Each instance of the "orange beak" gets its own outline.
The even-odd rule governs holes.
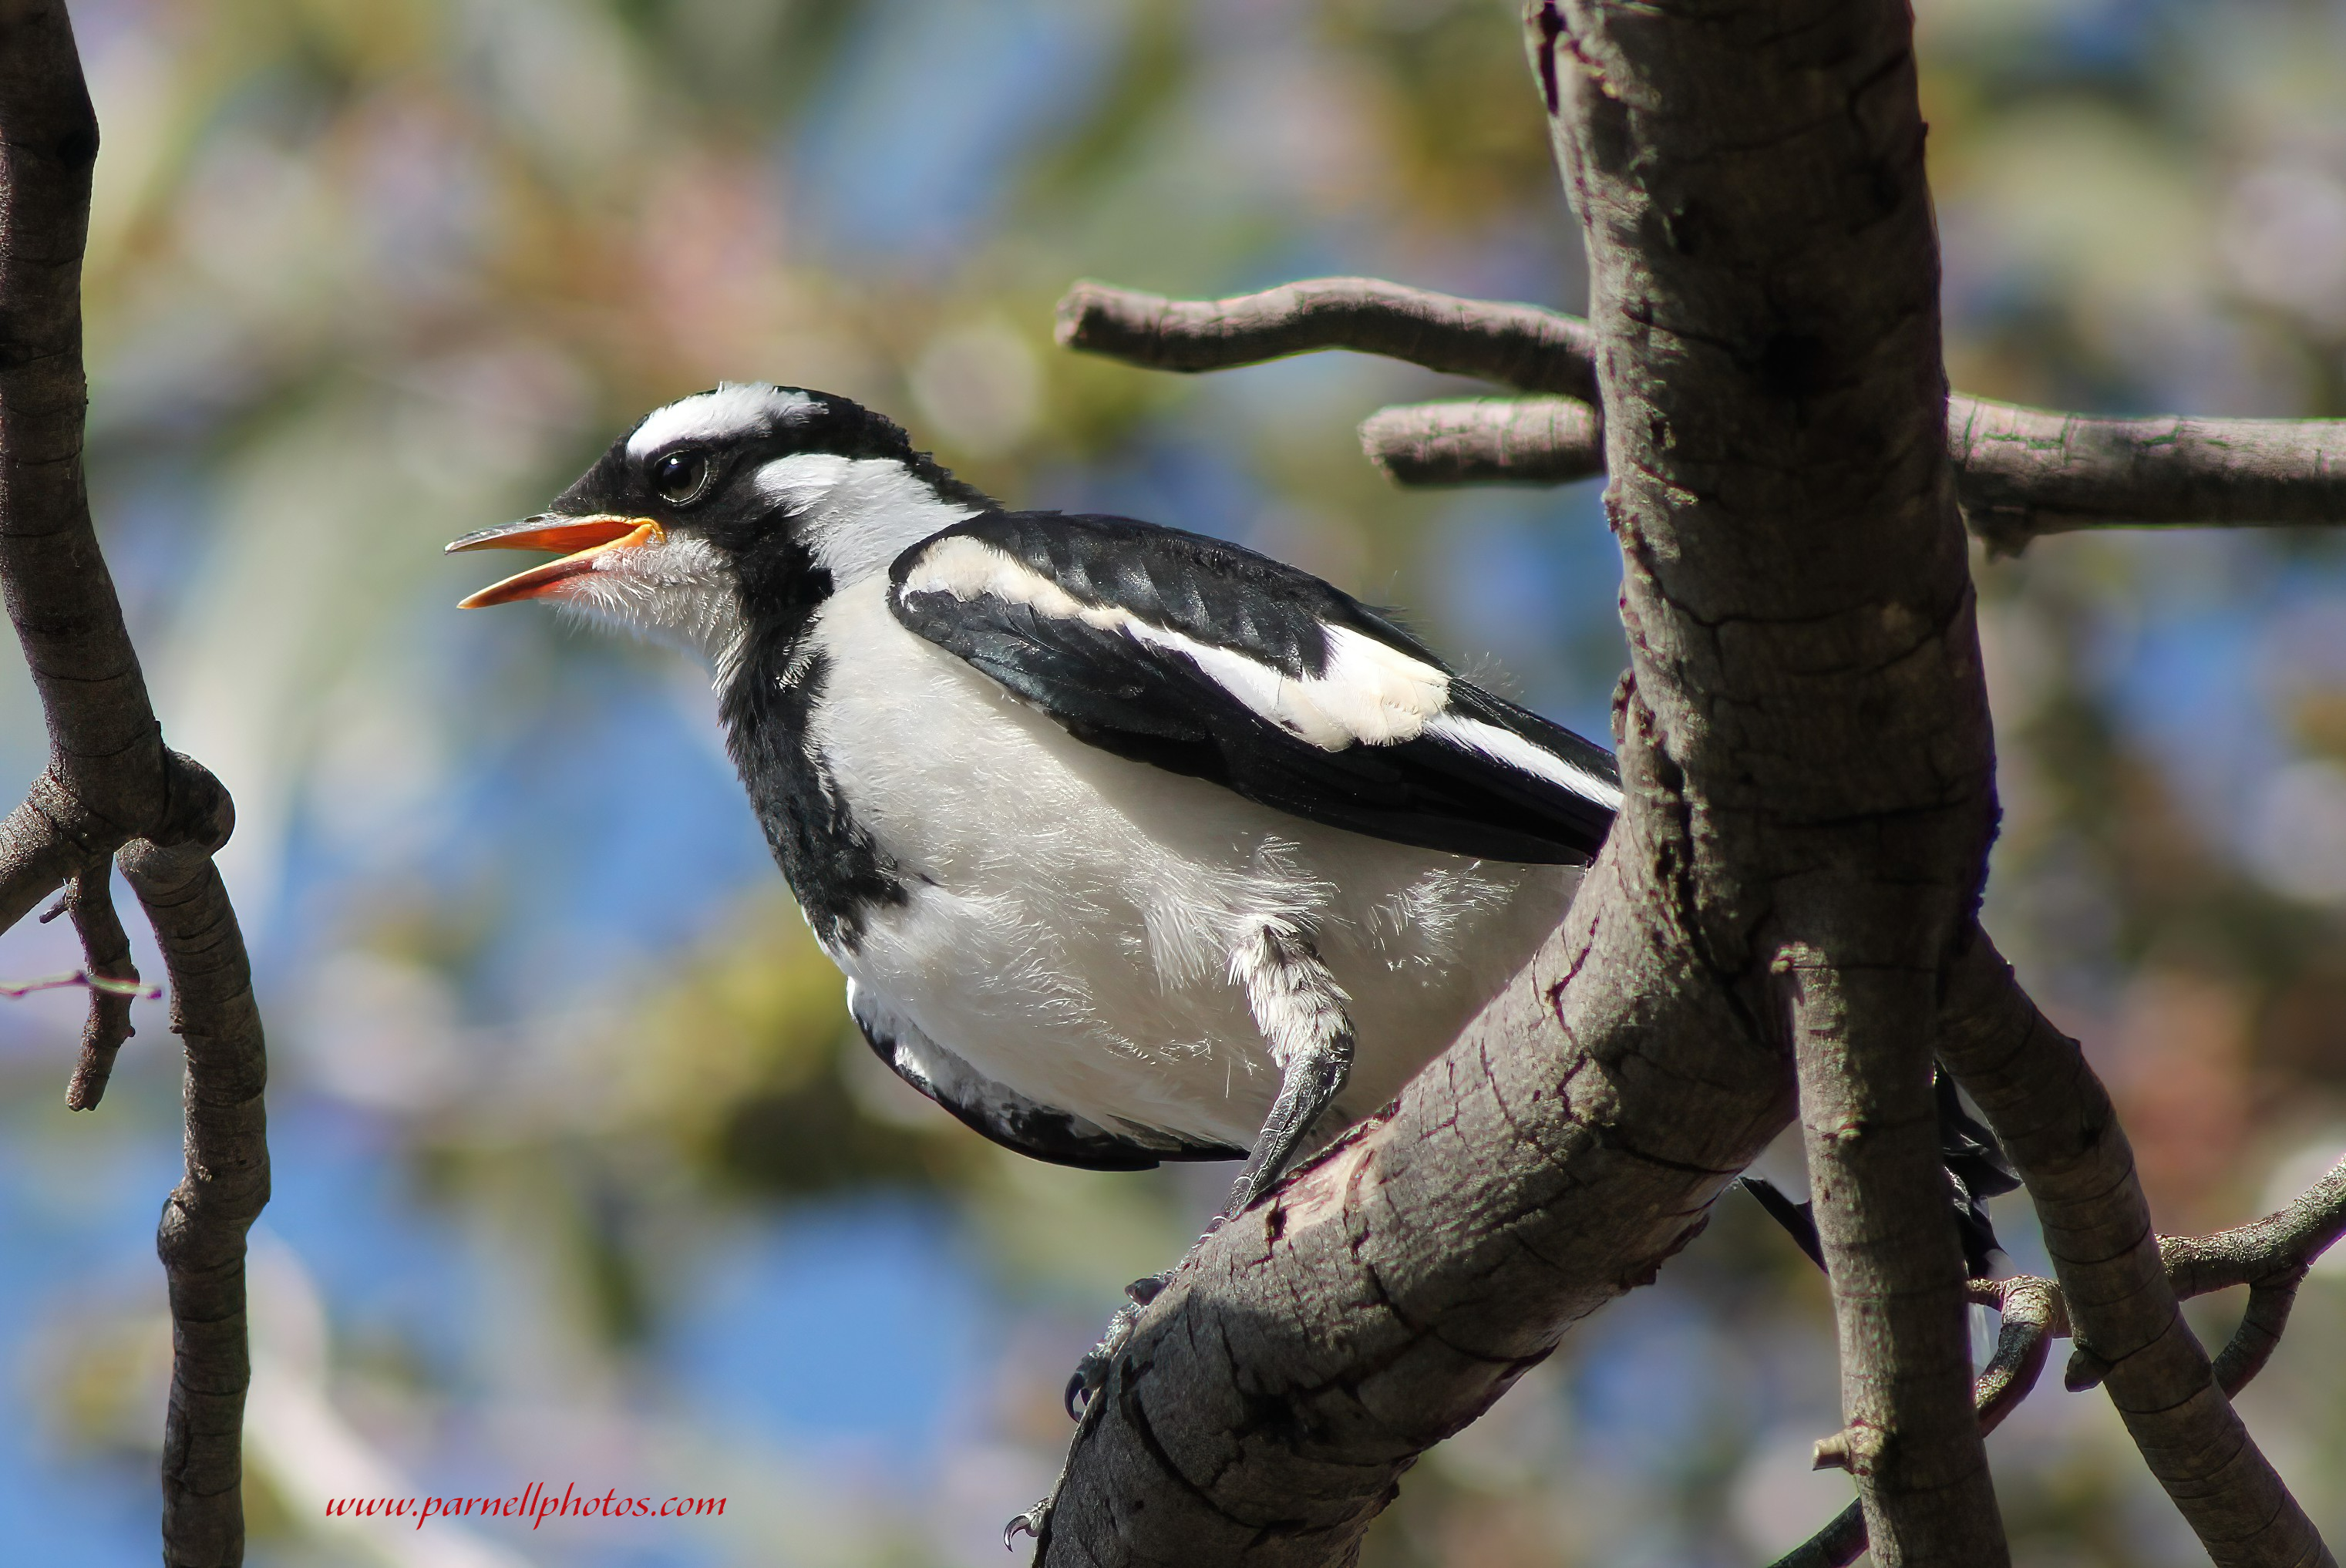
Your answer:
[[[482,549],[531,549],[567,552],[559,558],[501,580],[460,601],[460,608],[484,607],[541,596],[565,580],[596,569],[598,558],[610,552],[664,543],[666,535],[661,524],[648,518],[622,518],[612,514],[573,519],[547,514],[465,535],[445,546],[447,553]]]

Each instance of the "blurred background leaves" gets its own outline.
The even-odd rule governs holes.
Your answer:
[[[729,377],[821,386],[891,411],[963,473],[1014,504],[1121,511],[1253,543],[1400,611],[1491,680],[1600,736],[1620,653],[1616,559],[1593,490],[1399,495],[1359,460],[1352,426],[1375,406],[1464,384],[1343,355],[1189,381],[1067,356],[1049,343],[1050,304],[1077,275],[1197,295],[1338,270],[1577,310],[1586,274],[1504,0],[90,0],[74,12],[104,127],[87,280],[95,506],[169,734],[235,789],[240,827],[224,863],[254,944],[273,1046],[277,1194],[255,1246],[254,1560],[281,1564],[992,1564],[1002,1521],[1044,1490],[1067,1433],[1056,1390],[1125,1282],[1177,1255],[1228,1173],[1076,1174],[1001,1156],[895,1082],[852,1040],[833,973],[790,909],[731,778],[697,672],[530,611],[457,615],[481,571],[439,544],[537,506],[647,408]],[[2259,1213],[2346,1145],[2346,558],[2329,536],[2069,535],[1978,568],[2007,810],[1990,922],[2121,1095],[2163,1226],[2198,1229]],[[2346,415],[2346,5],[2335,0],[1923,0],[1918,18],[1954,382],[1976,393],[2103,409]],[[1732,1196],[1702,1241],[1413,1472],[1368,1545],[1373,1564],[1746,1564],[1805,1535],[1848,1495],[1805,1465],[1836,1404],[1829,1317],[1808,1265]],[[102,1563],[150,1556],[167,1334],[150,1227],[176,1169],[176,1064],[154,1007],[96,1116],[61,1110],[79,1008],[53,995],[0,1012],[0,1336],[15,1420],[0,1424],[0,1504],[27,1560]],[[2024,1563],[2168,1564],[2196,1556],[2097,1397],[2043,1390],[1994,1439],[2002,1496]],[[2346,1288],[2320,1276],[2248,1410],[2259,1436],[2332,1536],[2346,1529]],[[517,1492],[530,1481],[729,1497],[722,1520],[392,1531],[326,1521],[335,1492]],[[20,784],[41,765],[39,718],[13,663],[0,684],[0,757]],[[66,967],[62,932],[9,933],[6,973]],[[2023,1203],[1999,1215],[2022,1267],[2040,1266]]]

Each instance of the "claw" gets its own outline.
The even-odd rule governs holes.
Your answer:
[[[1083,1405],[1087,1405],[1091,1390],[1089,1372],[1092,1358],[1088,1355],[1069,1380],[1063,1393],[1063,1403],[1071,1420],[1080,1421]]]
[[[1047,1522],[1054,1500],[1047,1497],[1039,1501],[1028,1510],[1013,1517],[1004,1527],[1003,1541],[1005,1551],[1014,1550],[1012,1543],[1015,1536],[1022,1532],[1039,1542],[1041,1530]]]
[[[1170,1272],[1136,1279],[1127,1286],[1125,1293],[1127,1298],[1137,1307],[1146,1308],[1163,1292],[1170,1279]]]

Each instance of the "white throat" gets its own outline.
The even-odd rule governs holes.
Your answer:
[[[566,579],[549,596],[560,607],[597,624],[615,626],[702,659],[720,685],[728,678],[742,650],[745,619],[738,593],[718,551],[705,539],[672,533],[660,545],[605,552],[595,569]]]

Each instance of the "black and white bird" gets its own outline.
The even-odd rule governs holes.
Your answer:
[[[1621,799],[1608,751],[1472,684],[1392,620],[1309,575],[1231,544],[1127,519],[1006,510],[916,451],[897,424],[843,398],[780,386],[729,383],[651,412],[539,516],[459,538],[449,549],[529,548],[563,554],[465,599],[467,606],[538,599],[685,647],[711,667],[730,751],[770,843],[820,942],[846,975],[850,1011],[875,1052],[901,1076],[981,1134],[1021,1153],[1067,1165],[1127,1170],[1171,1160],[1246,1158],[1226,1213],[1239,1210],[1313,1144],[1380,1107],[1452,1039],[1557,925]]]

